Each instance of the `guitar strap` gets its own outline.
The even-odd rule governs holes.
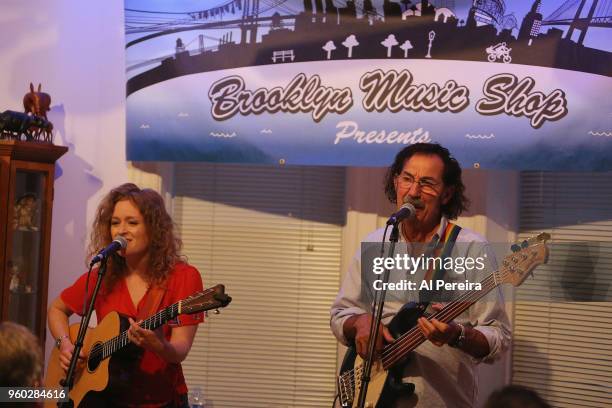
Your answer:
[[[157,313],[167,289],[165,285],[159,285],[155,284],[150,287],[145,299],[143,306],[138,310],[137,319],[140,320],[144,320],[148,318]]]
[[[429,269],[426,274],[424,280],[427,281],[431,279],[434,282],[443,278],[445,274],[444,264],[446,259],[450,256],[458,235],[462,228],[454,223],[448,222],[444,232],[441,238],[438,242],[436,246],[439,250],[434,251],[434,256],[439,256],[442,261],[439,268],[437,268],[433,274],[433,278],[431,277],[433,269]],[[429,290],[423,290],[419,292],[420,302],[428,304],[434,297],[437,291]],[[439,248],[442,248],[440,252]]]

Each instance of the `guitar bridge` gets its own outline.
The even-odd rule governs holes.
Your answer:
[[[344,373],[338,377],[338,385],[340,405],[342,407],[351,407],[354,397],[354,389],[355,391],[354,383],[354,379],[352,379]]]

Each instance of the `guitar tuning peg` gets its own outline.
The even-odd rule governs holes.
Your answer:
[[[527,248],[529,245],[528,241],[526,240],[525,240],[521,243],[521,247],[523,248]]]
[[[220,315],[220,310],[219,309],[215,309],[214,312],[214,314],[218,315],[219,313]]]
[[[511,251],[513,252],[517,252],[520,251],[521,247],[517,244],[513,244],[511,247]]]

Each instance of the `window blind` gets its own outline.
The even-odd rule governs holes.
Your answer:
[[[516,292],[513,353],[513,383],[532,387],[554,407],[596,407],[609,406],[612,393],[612,237],[612,178],[610,173],[570,173],[524,172],[521,176],[520,237],[524,239],[543,231],[551,233],[553,242],[548,264],[537,267],[533,279],[529,278]]]
[[[341,258],[342,226],[345,222],[344,197],[345,172],[343,168],[325,167],[284,167],[218,164],[183,163],[175,165],[175,184],[174,215],[184,242],[183,251],[202,274],[205,286],[223,283],[233,302],[217,316],[212,314],[199,329],[191,351],[182,366],[190,390],[200,388],[208,405],[216,407],[330,407],[334,396],[337,343],[329,328],[329,308],[338,290]]]

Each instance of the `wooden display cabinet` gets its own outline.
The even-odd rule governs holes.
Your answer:
[[[45,336],[48,280],[55,163],[69,148],[45,143],[39,143],[10,140],[0,140],[0,319],[12,321],[22,324],[34,332],[44,344]]]

